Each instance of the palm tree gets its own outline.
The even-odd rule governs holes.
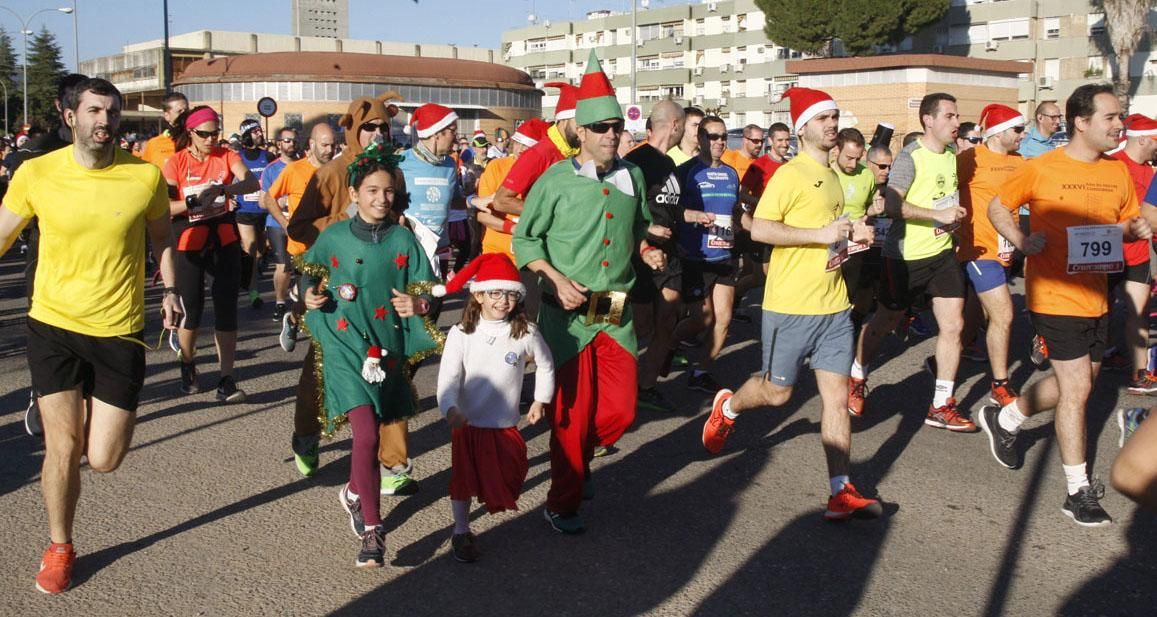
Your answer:
[[[1115,91],[1121,102],[1122,109],[1127,111],[1132,84],[1129,68],[1130,60],[1147,28],[1147,17],[1154,0],[1099,0],[1104,10],[1109,41],[1117,58],[1117,70],[1114,74]]]

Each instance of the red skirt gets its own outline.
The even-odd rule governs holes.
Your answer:
[[[453,501],[470,501],[474,496],[492,513],[508,510],[518,510],[517,501],[528,472],[527,448],[524,439],[516,427],[497,429],[467,426],[453,431],[452,436],[452,464],[450,486],[450,496]]]

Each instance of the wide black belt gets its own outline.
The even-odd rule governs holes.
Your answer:
[[[608,323],[612,325],[620,325],[627,300],[627,293],[620,291],[603,291],[601,292],[591,292],[583,303],[571,311],[583,315],[585,324],[590,325],[602,323]],[[552,294],[545,292],[541,295],[543,303],[566,311],[557,298]]]

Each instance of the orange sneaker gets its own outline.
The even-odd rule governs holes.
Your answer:
[[[824,516],[826,520],[845,520],[849,518],[858,518],[865,519],[878,518],[883,513],[882,506],[877,499],[864,498],[849,481],[837,494],[830,497]]]
[[[994,382],[991,388],[990,399],[990,403],[1002,408],[1010,404],[1018,398],[1018,394],[1006,383],[998,385]]]
[[[849,377],[848,411],[851,416],[856,417],[860,417],[863,413],[867,392],[866,379],[860,379]]]
[[[76,556],[71,543],[52,543],[45,552],[41,563],[40,570],[36,577],[36,587],[41,593],[52,594],[61,593],[69,588],[71,584],[71,575]]]
[[[712,454],[718,454],[724,446],[728,437],[733,430],[734,420],[728,419],[723,413],[723,403],[733,397],[733,392],[728,389],[721,389],[715,394],[710,414],[704,426],[702,436],[702,443],[706,450]]]
[[[944,406],[930,408],[925,420],[925,424],[939,428],[957,432],[977,432],[979,429],[971,419],[958,414],[955,398],[949,398]]]

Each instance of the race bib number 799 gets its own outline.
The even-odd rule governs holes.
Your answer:
[[[1124,268],[1122,244],[1123,240],[1122,230],[1116,225],[1087,225],[1067,228],[1068,251],[1067,274],[1090,273],[1106,273],[1121,272]]]

